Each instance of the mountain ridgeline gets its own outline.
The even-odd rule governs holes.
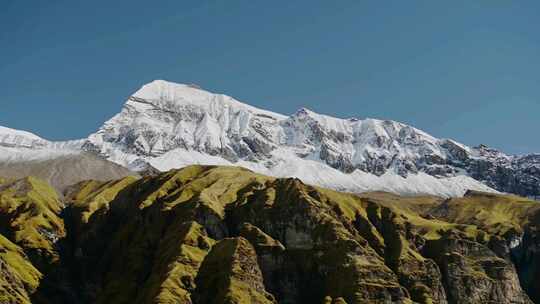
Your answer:
[[[84,139],[65,142],[50,142],[30,133],[0,127],[0,162],[11,163],[38,159],[49,160],[63,154],[84,151],[135,171],[165,171],[193,164],[241,166],[262,174],[278,177],[296,177],[307,183],[329,188],[359,193],[369,191],[385,191],[398,194],[417,195],[427,194],[448,197],[462,196],[467,190],[512,193],[531,198],[540,197],[540,154],[511,156],[482,145],[472,148],[449,139],[439,139],[411,126],[389,120],[348,118],[342,119],[315,113],[307,109],[301,109],[289,116],[262,110],[240,102],[226,95],[210,93],[198,87],[157,80],[145,85],[139,90],[128,97],[121,111],[109,120],[95,133]]]
[[[195,165],[139,178],[130,176],[106,182],[92,180],[82,181],[65,189],[62,198],[46,182],[32,177],[0,180],[0,303],[331,303],[540,303],[540,203],[517,196],[471,191],[459,198],[443,198],[432,196],[402,196],[381,192],[353,194],[308,185],[296,178],[278,178],[262,175],[241,167]]]

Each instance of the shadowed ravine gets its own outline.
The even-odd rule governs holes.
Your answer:
[[[297,179],[275,179],[237,167],[191,166],[139,179],[131,177],[109,182],[86,181],[67,188],[61,201],[51,187],[36,178],[0,181],[0,303],[540,303],[540,294],[536,285],[540,278],[538,229],[540,225],[540,204],[520,197],[470,192],[463,197],[445,200],[435,197],[401,197],[385,193],[347,194],[307,185]]]

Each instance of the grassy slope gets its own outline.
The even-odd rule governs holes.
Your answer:
[[[27,177],[22,179],[7,181],[0,185],[0,214],[2,219],[0,223],[4,234],[12,241],[26,250],[32,250],[45,257],[53,260],[57,258],[53,245],[56,240],[63,237],[65,233],[63,221],[60,217],[62,205],[55,190],[45,182],[36,178],[31,177]]]
[[[31,263],[21,248],[8,240],[4,236],[0,235],[0,303],[30,303],[30,294],[35,291],[38,286],[42,275]]]
[[[510,231],[523,232],[523,227],[531,223],[531,219],[540,211],[540,204],[536,201],[512,195],[501,195],[476,192],[470,192],[462,198],[455,198],[445,202],[427,211],[447,221],[460,224],[468,224],[475,225],[482,229],[494,234],[503,235]]]

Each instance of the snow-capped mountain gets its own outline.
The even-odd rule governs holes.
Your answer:
[[[340,119],[315,113],[307,109],[300,109],[290,117],[252,107],[225,95],[211,93],[194,86],[178,84],[162,81],[155,81],[146,85],[129,97],[122,111],[104,124],[98,132],[90,136],[84,146],[88,150],[94,151],[115,162],[136,170],[148,164],[161,170],[176,168],[195,163],[200,164],[240,165],[261,173],[277,176],[295,176],[309,183],[344,190],[358,192],[379,190],[408,194],[434,194],[446,196],[462,195],[468,189],[491,191],[489,187],[469,176],[465,170],[447,164],[447,160],[457,161],[461,154],[474,155],[473,149],[449,140],[439,140],[422,131],[397,122],[372,119]]]
[[[0,147],[15,147],[34,148],[45,147],[48,143],[47,141],[32,133],[0,126]]]
[[[395,121],[357,118],[341,119],[319,114],[304,108],[289,116],[282,115],[250,106],[225,95],[211,93],[192,85],[185,85],[158,80],[145,85],[129,97],[121,111],[85,140],[57,143],[45,141],[34,135],[25,137],[26,133],[0,132],[0,145],[12,145],[16,142],[20,146],[43,148],[43,146],[57,150],[80,149],[91,152],[134,170],[153,168],[167,170],[193,164],[239,165],[261,173],[281,177],[294,176],[312,184],[355,192],[374,191],[387,191],[402,194],[433,194],[443,196],[458,196],[469,190],[510,192],[528,196],[540,196],[540,155],[510,156],[484,146],[472,148],[449,139],[439,139],[413,127]]]

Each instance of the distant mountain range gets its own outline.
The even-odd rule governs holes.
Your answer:
[[[225,95],[210,93],[198,87],[157,80],[144,86],[129,97],[121,111],[107,122],[95,133],[84,139],[61,142],[48,141],[28,132],[0,127],[0,164],[10,167],[22,163],[36,163],[83,154],[104,166],[111,167],[104,179],[128,175],[132,171],[167,170],[193,164],[244,166],[256,172],[278,177],[297,177],[307,183],[351,192],[384,191],[407,195],[428,194],[446,197],[459,196],[470,190],[513,193],[534,198],[540,196],[540,154],[511,156],[485,146],[469,147],[449,139],[439,139],[413,127],[395,121],[357,118],[341,119],[319,114],[304,108],[289,116],[255,108]],[[74,179],[73,183],[84,179],[100,177],[94,174]],[[117,164],[130,170],[120,169]]]

